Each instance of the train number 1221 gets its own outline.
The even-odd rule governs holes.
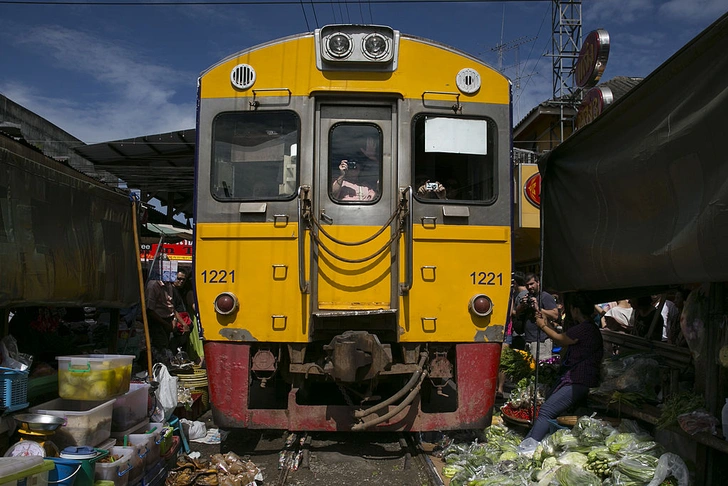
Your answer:
[[[206,270],[201,273],[204,283],[234,283],[235,279],[235,270]]]
[[[485,272],[474,272],[470,274],[473,284],[482,285],[503,285],[503,273]]]

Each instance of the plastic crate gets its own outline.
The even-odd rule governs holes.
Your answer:
[[[92,355],[61,356],[57,357],[59,365],[58,372],[59,397],[70,400],[105,400],[127,393],[130,387],[132,364],[135,356],[121,355],[91,354]]]
[[[13,412],[28,407],[28,371],[21,371],[8,368],[0,367],[0,406],[5,407],[5,413]]]
[[[29,412],[54,415],[65,419],[64,425],[57,429],[52,439],[57,446],[62,449],[69,446],[87,446],[96,447],[110,437],[112,412],[114,400],[93,402],[89,401],[69,400],[59,398],[31,408]]]
[[[149,389],[151,385],[144,383],[131,383],[129,392],[117,398],[113,408],[111,432],[124,431],[138,424],[147,418],[148,412]]]

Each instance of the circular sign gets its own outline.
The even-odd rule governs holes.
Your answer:
[[[578,109],[576,119],[576,130],[582,128],[592,122],[595,118],[601,114],[605,107],[612,103],[614,97],[610,88],[603,86],[597,86],[588,91],[584,97],[581,104]]]
[[[541,196],[541,173],[535,173],[527,179],[524,185],[524,194],[527,200],[533,205],[537,208],[540,208]]]
[[[577,87],[584,88],[595,86],[601,77],[605,69],[608,58],[610,46],[610,40],[608,32],[603,29],[598,29],[590,33],[584,41],[576,62],[574,79]]]

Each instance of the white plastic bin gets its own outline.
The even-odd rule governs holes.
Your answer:
[[[150,385],[145,383],[131,383],[129,391],[125,394],[116,398],[113,409],[111,432],[124,431],[138,424],[148,417],[148,409],[149,391]]]
[[[129,472],[128,476],[129,476],[128,480],[129,484],[133,485],[137,483],[140,478],[144,475],[145,469],[145,460],[147,453],[146,447],[129,445],[127,446],[115,446],[111,448],[109,452],[112,454],[129,454],[132,468]]]
[[[53,442],[61,449],[70,446],[97,446],[110,437],[111,419],[114,399],[98,402],[75,400],[67,400],[59,398],[28,409],[30,412],[54,415],[65,419],[65,424],[56,430],[52,438]]]
[[[126,486],[129,482],[129,476],[133,467],[131,462],[132,458],[132,450],[119,450],[114,446],[109,450],[110,456],[118,456],[117,460],[113,462],[95,462],[95,475],[94,477],[96,481],[105,480],[113,482],[115,486]]]

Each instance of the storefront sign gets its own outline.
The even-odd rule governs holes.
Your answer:
[[[578,88],[587,88],[595,86],[601,77],[605,69],[609,54],[610,44],[610,40],[608,32],[603,29],[598,29],[590,33],[584,41],[578,56],[575,68],[575,83]]]
[[[599,116],[607,106],[613,102],[614,97],[611,89],[605,86],[597,86],[588,91],[584,97],[580,106],[578,109],[576,119],[576,130],[580,129],[592,122],[595,118]]]
[[[192,259],[192,245],[182,244],[163,244],[160,253],[166,254],[168,260],[186,261],[191,263]],[[141,244],[140,247],[141,261],[151,261],[157,252],[158,244]]]
[[[540,222],[541,182],[541,177],[536,164],[518,164],[519,177],[518,179],[520,190],[520,196],[518,199],[518,226],[521,228],[540,228]]]
[[[541,181],[541,177],[540,173],[537,173],[528,178],[528,179],[524,185],[524,194],[526,198],[531,204],[540,209]]]

